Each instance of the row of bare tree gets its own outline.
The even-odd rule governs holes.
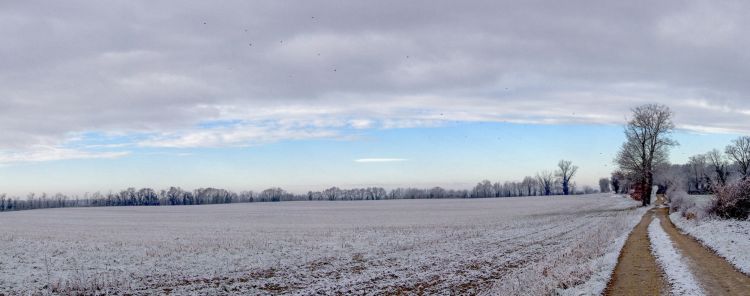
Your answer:
[[[684,167],[686,178],[685,184],[687,192],[701,194],[712,193],[717,186],[724,186],[730,182],[740,180],[746,180],[750,175],[750,137],[746,136],[742,136],[732,141],[732,143],[726,146],[723,153],[719,149],[714,149],[704,154],[695,155],[690,157],[688,162]]]
[[[750,173],[747,166],[750,161],[750,137],[744,136],[734,140],[726,147],[723,153],[719,149],[714,149],[706,153],[690,156],[686,164],[661,164],[655,168],[657,175],[655,183],[660,186],[683,190],[691,194],[709,194],[714,193],[720,188],[739,181],[748,180]]]
[[[479,198],[490,197],[504,197],[527,196],[552,195],[586,194],[596,192],[595,189],[589,186],[584,186],[579,190],[576,185],[572,180],[578,170],[577,166],[573,165],[571,161],[565,160],[561,160],[558,164],[558,168],[555,172],[547,171],[538,172],[535,177],[528,176],[519,182],[506,182],[502,183],[498,182],[493,183],[489,180],[485,180],[477,184],[472,190],[470,196]]]
[[[322,191],[311,191],[306,194],[293,194],[277,187],[267,189],[260,192],[246,191],[236,193],[225,189],[211,188],[202,188],[191,191],[176,187],[158,191],[148,188],[128,188],[119,192],[86,194],[83,198],[67,196],[59,193],[51,196],[44,194],[30,194],[24,199],[16,197],[8,197],[4,194],[0,194],[0,211],[8,211],[49,208],[110,206],[148,206],[171,205],[194,205],[257,202],[297,201],[306,200],[326,200],[330,201],[347,200],[419,199],[450,198],[473,198],[529,196],[560,194],[579,194],[596,192],[593,188],[585,186],[579,191],[571,180],[579,169],[569,161],[561,160],[558,164],[558,170],[554,172],[545,171],[538,173],[536,177],[527,177],[519,182],[491,182],[487,180],[480,182],[471,190],[457,190],[434,187],[429,189],[411,188],[397,188],[389,191],[380,187],[344,189],[332,187]]]

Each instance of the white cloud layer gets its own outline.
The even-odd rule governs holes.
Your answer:
[[[621,123],[631,106],[649,102],[669,104],[676,112],[679,127],[699,132],[750,133],[750,51],[745,50],[750,44],[750,3],[742,1],[644,1],[611,2],[583,1],[548,2],[474,1],[386,1],[318,1],[314,3],[274,1],[225,1],[222,5],[201,1],[162,2],[146,1],[119,1],[103,3],[87,1],[46,2],[34,1],[0,3],[0,56],[13,57],[0,60],[0,149],[6,151],[2,159],[53,159],[65,156],[97,156],[95,152],[54,152],[48,157],[33,157],[40,145],[62,150],[73,135],[84,133],[140,135],[133,145],[156,147],[208,147],[239,146],[293,139],[345,137],[349,130],[438,126],[455,121],[489,121],[546,124],[579,123]]]
[[[401,162],[408,161],[407,159],[399,158],[363,158],[359,159],[356,159],[355,162],[360,163],[378,163],[397,162]]]
[[[94,152],[52,147],[34,146],[22,152],[4,152],[0,151],[0,164],[16,163],[21,162],[37,162],[74,159],[86,159],[117,158],[129,155],[129,152],[125,151],[113,152]]]

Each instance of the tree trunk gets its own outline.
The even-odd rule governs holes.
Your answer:
[[[646,176],[645,185],[644,183],[645,188],[643,188],[644,195],[642,199],[643,203],[641,205],[646,206],[650,205],[650,202],[653,189],[653,174],[652,172],[648,172]]]

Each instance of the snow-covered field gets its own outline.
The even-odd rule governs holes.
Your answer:
[[[414,294],[419,293],[461,294],[472,293],[541,295],[556,291],[566,294],[597,294],[604,289],[626,236],[644,213],[644,209],[633,209],[638,203],[625,198],[611,195],[591,195],[580,197],[546,197],[461,200],[410,200],[335,202],[299,202],[161,207],[78,208],[0,213],[0,294],[17,294],[76,291],[141,295],[158,293],[241,294],[305,294],[326,293],[361,294],[377,292]]]

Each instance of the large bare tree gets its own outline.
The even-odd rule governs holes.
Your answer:
[[[558,164],[558,170],[556,174],[560,179],[562,185],[563,195],[569,195],[570,191],[570,181],[574,176],[578,170],[578,166],[572,165],[571,161],[564,160],[560,160]]]
[[[658,164],[667,162],[669,149],[678,143],[669,137],[676,126],[672,123],[673,114],[667,106],[658,104],[648,104],[637,107],[632,110],[633,116],[629,121],[625,129],[626,140],[618,154],[615,161],[625,173],[636,178],[635,182],[640,185],[644,195],[642,199],[644,207],[649,205],[654,183],[654,168]]]
[[[732,144],[726,147],[726,154],[736,162],[743,180],[747,179],[750,174],[750,137],[744,136],[734,140]]]

